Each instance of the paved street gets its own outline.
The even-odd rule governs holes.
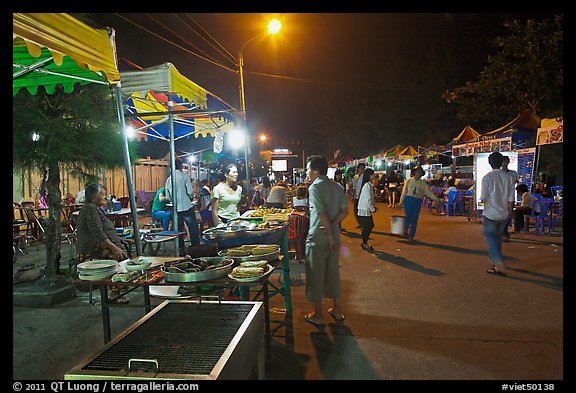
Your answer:
[[[360,248],[360,237],[352,214],[345,219],[341,251],[341,274],[345,320],[337,324],[326,312],[324,329],[305,322],[303,316],[312,309],[304,298],[304,265],[291,260],[293,315],[288,319],[283,311],[284,299],[280,296],[272,296],[272,363],[269,379],[312,380],[361,379],[392,380],[492,380],[519,381],[532,380],[551,381],[563,379],[563,237],[559,228],[551,235],[515,235],[503,247],[509,266],[507,278],[487,274],[488,262],[481,224],[462,217],[435,216],[422,211],[416,236],[417,242],[412,244],[390,232],[390,215],[404,212],[379,203],[371,243],[376,251],[368,252]],[[13,379],[61,379],[68,370],[103,346],[99,294],[94,292],[95,305],[89,304],[87,292],[79,292],[75,299],[47,307],[13,307]],[[143,315],[143,309],[124,307],[111,310],[112,336],[117,335]],[[44,251],[31,247],[29,255],[19,258],[15,266],[31,262],[42,265]],[[139,292],[130,294],[131,299],[140,300]],[[280,275],[275,273],[270,280],[278,282]]]

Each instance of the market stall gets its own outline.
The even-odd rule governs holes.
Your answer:
[[[120,86],[120,74],[118,70],[113,29],[102,30],[93,28],[65,13],[13,13],[13,95],[17,94],[20,89],[25,88],[32,94],[36,94],[39,86],[44,86],[48,93],[54,92],[56,85],[62,85],[67,92],[72,91],[75,84],[96,83],[107,84],[114,90],[115,102],[118,116],[120,133],[123,139],[123,156],[132,214],[134,232],[138,235],[138,221],[127,138],[124,129],[124,113],[122,109]],[[137,253],[141,252],[139,236],[135,236]]]
[[[221,152],[224,132],[232,128],[236,110],[218,97],[180,74],[172,63],[164,63],[157,66],[141,70],[127,71],[121,73],[122,81],[122,92],[125,97],[126,116],[135,127],[137,132],[155,138],[167,141],[170,145],[170,174],[175,173],[175,140],[192,135],[196,136],[209,134],[214,136],[214,152]],[[172,195],[177,195],[176,188],[176,182],[172,182]],[[174,213],[173,224],[178,228],[178,216]],[[178,245],[175,254],[179,253]],[[178,211],[175,205],[173,211]]]

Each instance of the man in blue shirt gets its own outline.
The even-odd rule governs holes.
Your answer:
[[[172,176],[168,177],[165,186],[166,196],[169,201],[175,201],[175,210],[178,215],[178,232],[183,231],[185,222],[187,227],[191,245],[200,245],[199,228],[194,207],[191,202],[194,196],[194,191],[190,177],[182,171],[182,160],[176,158],[175,163],[176,170],[174,174],[176,190],[176,199],[172,194]],[[180,234],[178,241],[180,255],[185,254],[184,245],[184,236]]]

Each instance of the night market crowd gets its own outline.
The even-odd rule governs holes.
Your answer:
[[[182,170],[182,161],[176,158],[174,178],[176,183],[176,194],[172,195],[172,175],[167,178],[165,186],[157,190],[151,209],[152,219],[158,222],[164,230],[172,230],[173,205],[177,207],[179,248],[184,256],[184,225],[191,246],[200,245],[200,233],[206,228],[223,225],[239,218],[244,211],[261,207],[285,209],[290,208],[305,215],[308,221],[305,237],[306,298],[313,306],[313,311],[305,315],[306,321],[316,325],[324,325],[321,303],[325,296],[333,301],[327,312],[336,320],[343,320],[338,262],[342,221],[348,214],[348,199],[352,200],[353,212],[361,238],[360,248],[369,252],[375,251],[369,240],[374,227],[373,214],[377,211],[376,202],[387,203],[389,209],[404,208],[403,232],[399,235],[414,243],[421,208],[428,206],[433,214],[446,215],[454,194],[459,191],[472,196],[474,187],[456,172],[448,174],[437,171],[427,174],[421,165],[414,166],[404,179],[400,170],[376,171],[362,162],[346,171],[332,168],[330,178],[328,162],[323,156],[314,155],[307,158],[305,173],[294,177],[252,179],[248,182],[238,180],[238,165],[230,164],[223,167],[218,178],[194,180]],[[488,160],[492,170],[481,179],[482,190],[479,199],[483,207],[483,229],[489,254],[489,274],[505,275],[505,263],[501,251],[502,241],[506,241],[511,220],[515,231],[524,231],[524,216],[540,213],[533,206],[538,194],[549,192],[550,184],[533,193],[518,180],[518,173],[507,169],[509,158],[495,151]],[[79,213],[77,222],[78,262],[94,258],[108,258],[120,261],[126,259],[131,241],[118,236],[115,226],[101,208],[108,198],[106,188],[98,183],[89,183],[85,189],[85,203]],[[523,201],[515,206],[515,189]],[[113,300],[119,302],[128,302],[118,294]],[[112,286],[109,291],[114,295],[118,288]]]

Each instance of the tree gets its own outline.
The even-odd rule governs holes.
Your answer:
[[[503,26],[509,30],[509,35],[496,38],[493,42],[494,47],[498,49],[498,54],[488,57],[487,64],[476,82],[468,82],[463,86],[451,91],[446,91],[443,96],[447,103],[458,106],[458,118],[467,124],[474,124],[477,128],[489,130],[496,128],[502,123],[502,119],[510,119],[527,110],[542,117],[562,116],[563,107],[563,17],[559,15],[553,18],[539,21],[531,18],[524,23],[517,20],[505,22]]]
[[[36,95],[31,95],[24,88],[13,98],[13,167],[22,170],[36,170],[44,175],[44,184],[48,192],[47,199],[49,209],[45,224],[46,264],[45,277],[49,280],[55,280],[60,268],[62,227],[60,223],[61,209],[60,170],[65,169],[82,178],[94,176],[101,167],[115,168],[123,165],[122,142],[113,97],[108,87],[100,85],[93,84],[75,88],[73,93],[67,94],[59,86],[52,96],[41,87]],[[130,146],[131,161],[136,158],[135,148]],[[39,137],[33,139],[33,133]]]

